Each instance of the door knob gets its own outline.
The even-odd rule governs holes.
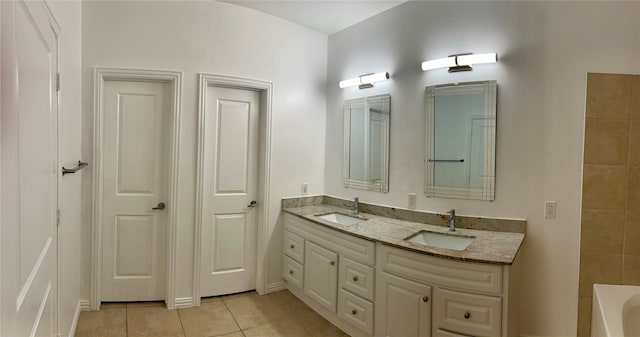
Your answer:
[[[255,207],[257,205],[257,201],[253,200],[252,200],[249,205],[246,206],[250,208],[252,207]]]
[[[158,206],[151,208],[154,210],[164,210],[166,207],[165,203],[161,202],[156,205]]]

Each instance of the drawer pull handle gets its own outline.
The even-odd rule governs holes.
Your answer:
[[[295,271],[291,270],[290,269],[289,274],[293,275],[295,273],[293,272]]]
[[[423,302],[428,302],[429,298],[428,296],[425,296],[422,298]]]
[[[291,244],[293,245],[290,245],[290,248],[293,249],[295,248],[295,245]]]
[[[469,312],[467,312],[464,314],[464,318],[466,319],[469,319],[471,315]]]
[[[335,265],[335,261],[331,261],[330,264],[331,266]]]
[[[353,276],[353,278],[352,278],[354,282],[357,282],[358,281],[358,277],[357,276]]]
[[[354,309],[350,312],[354,315],[356,315],[357,314],[357,310],[355,309]]]

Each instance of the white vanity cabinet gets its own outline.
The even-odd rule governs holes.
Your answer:
[[[460,261],[443,257],[437,257],[368,240],[286,213],[285,220],[283,277],[288,281],[288,289],[310,307],[343,331],[354,337],[470,337],[515,337],[515,328],[509,320],[509,306],[508,265]]]
[[[377,307],[376,316],[376,326],[375,330],[377,336],[403,337],[427,337],[431,335],[432,289],[429,285],[416,282],[384,272],[378,272],[377,277],[377,286],[376,303]]]
[[[373,336],[374,327],[375,243],[323,226],[293,215],[285,214],[284,261],[283,276],[289,285],[289,290],[326,319],[352,336]],[[303,269],[303,275],[298,271]]]
[[[305,255],[307,259],[304,266],[304,274],[307,281],[304,285],[304,293],[309,296],[330,311],[334,313],[336,312],[337,297],[338,269],[337,263],[338,257],[337,253],[324,248],[311,242],[307,242],[305,249]]]
[[[376,328],[376,336],[402,337],[415,336],[453,336],[508,337],[508,266],[460,261],[430,256],[380,244],[377,245],[377,255]],[[425,294],[423,298],[424,302],[420,303],[420,294]],[[396,323],[399,318],[406,326]],[[425,313],[417,315],[418,310]],[[425,329],[426,324],[431,326]]]
[[[303,238],[288,231],[285,231],[284,238],[284,252],[285,254],[283,258],[283,277],[289,284],[298,288],[302,289],[304,284],[304,271],[303,267],[304,259],[304,251],[305,253],[304,243],[305,243]]]

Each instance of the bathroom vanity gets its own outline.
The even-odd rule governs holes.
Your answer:
[[[318,313],[351,336],[387,336],[396,337],[429,336],[476,336],[505,337],[515,334],[514,324],[508,319],[511,315],[509,273],[524,236],[524,221],[497,220],[508,224],[505,231],[497,231],[488,219],[464,219],[461,226],[474,227],[488,227],[493,230],[458,228],[455,233],[448,233],[448,227],[400,219],[417,217],[409,211],[375,206],[369,206],[369,212],[391,216],[380,216],[367,213],[367,207],[356,219],[347,209],[335,206],[344,200],[326,197],[315,200],[332,200],[334,204],[283,202],[285,228],[284,235],[283,274],[290,291]],[[457,238],[471,239],[466,248],[444,248],[408,241],[418,233],[433,233],[450,237],[457,244]]]

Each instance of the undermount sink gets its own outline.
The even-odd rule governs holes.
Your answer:
[[[364,222],[366,219],[357,218],[352,216],[350,216],[340,213],[331,213],[317,216],[319,218],[328,221],[346,226],[350,226]]]
[[[463,236],[441,233],[431,232],[422,230],[404,240],[413,243],[428,246],[462,251],[468,247],[475,238],[476,237]]]

